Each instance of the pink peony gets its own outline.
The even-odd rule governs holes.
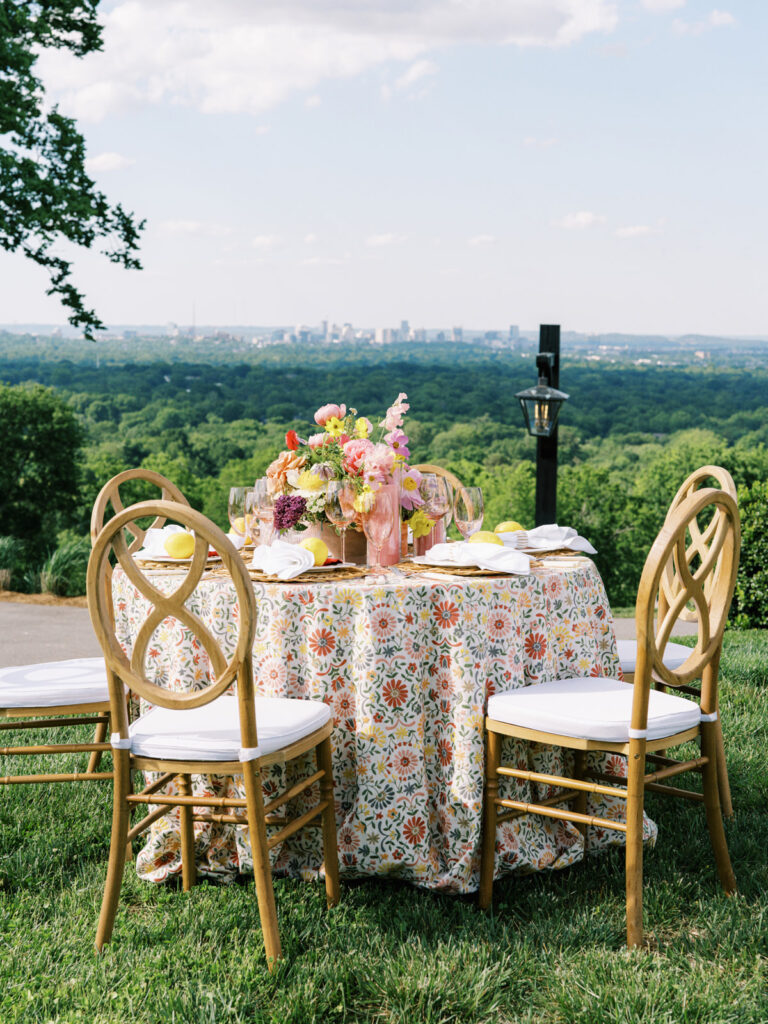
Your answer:
[[[346,442],[343,446],[343,459],[342,464],[345,471],[351,475],[356,476],[361,474],[364,460],[369,452],[373,450],[374,446],[368,439],[354,439]]]
[[[331,435],[324,433],[317,433],[310,436],[307,442],[310,448],[317,449],[334,440]]]
[[[395,456],[394,452],[387,444],[378,444],[373,446],[364,459],[364,477],[367,483],[387,483],[393,472]]]
[[[340,420],[344,419],[346,415],[346,405],[327,404],[319,408],[314,415],[315,422],[320,426],[324,426],[328,420],[334,417]]]

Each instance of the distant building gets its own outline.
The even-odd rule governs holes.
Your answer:
[[[457,326],[452,328],[452,341],[462,343],[464,339],[463,327]]]

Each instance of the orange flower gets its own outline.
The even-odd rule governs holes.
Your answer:
[[[306,460],[306,455],[297,455],[292,451],[283,451],[270,465],[265,472],[268,479],[268,489],[271,494],[281,494],[285,492],[288,473],[292,470],[300,470],[304,467]]]

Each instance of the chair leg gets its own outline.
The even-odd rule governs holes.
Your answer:
[[[491,906],[494,875],[496,831],[497,827],[498,769],[500,762],[502,736],[489,730],[487,734],[485,790],[479,897],[479,905],[481,909],[487,909]]]
[[[130,756],[127,750],[114,750],[114,787],[112,829],[107,875],[95,942],[96,951],[100,952],[103,947],[111,938],[124,870],[130,812],[126,799],[128,792],[130,773]]]
[[[268,966],[270,972],[282,955],[271,870],[268,852],[263,796],[261,786],[261,773],[254,766],[252,761],[243,765],[249,833],[260,918]]]
[[[722,818],[718,788],[717,757],[717,732],[715,722],[701,722],[701,736],[702,756],[709,758],[703,769],[703,791],[707,825],[720,881],[726,893],[731,894],[735,892],[737,887],[729,856]]]
[[[182,865],[182,883],[184,891],[188,891],[195,885],[197,874],[195,851],[193,814],[194,808],[190,805],[180,805],[180,822]],[[191,776],[187,774],[179,774],[178,779],[180,791],[183,796],[192,796]]]
[[[102,756],[102,751],[98,750],[91,752],[88,764],[87,771],[90,773],[96,772],[99,768]],[[101,743],[105,742],[107,731],[107,722],[99,722],[96,726],[93,743]]]
[[[574,750],[574,772],[573,776],[575,780],[583,781],[585,779],[587,764],[587,752],[584,750]],[[583,791],[573,800],[573,808],[576,813],[586,814],[588,795],[587,791]],[[583,824],[576,824],[576,828],[580,831],[582,835],[586,838],[587,825]]]
[[[726,761],[721,722],[719,716],[715,724],[715,741],[717,768],[717,777],[720,802],[723,815],[728,818],[732,818],[734,813]]]
[[[626,839],[626,908],[627,945],[631,948],[641,946],[643,942],[642,888],[643,882],[643,822],[644,802],[645,740],[631,740],[628,761],[628,776],[627,785],[628,793],[626,813],[627,828]]]
[[[326,894],[328,907],[334,907],[339,901],[339,871],[334,800],[334,787],[332,769],[332,748],[329,736],[316,747],[317,768],[325,773],[320,783],[320,799],[329,803],[322,815],[322,825]]]

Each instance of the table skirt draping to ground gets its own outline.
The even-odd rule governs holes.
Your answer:
[[[556,677],[618,674],[619,666],[612,619],[601,578],[586,558],[525,576],[434,579],[388,577],[344,584],[254,584],[258,609],[253,661],[258,694],[322,700],[332,709],[337,822],[341,871],[345,877],[392,876],[445,893],[468,893],[478,889],[484,764],[484,712],[489,695]],[[585,837],[570,823],[527,815],[499,826],[496,874],[565,867],[584,856]],[[159,626],[147,653],[147,673],[154,681],[174,689],[200,688],[208,677],[208,657],[180,622],[168,619]],[[198,822],[195,828],[199,872],[225,880],[252,869],[246,828]],[[187,602],[229,654],[235,646],[238,611],[233,587],[226,578],[205,578]],[[158,883],[182,870],[177,811],[156,821],[135,865],[141,878]],[[318,875],[322,859],[319,829],[303,829],[272,852],[275,872],[306,878]],[[147,610],[146,601],[120,571],[113,576],[117,634],[128,653]],[[508,740],[504,757],[522,767],[558,775],[572,771],[572,755],[559,749]],[[194,776],[194,792],[202,795],[243,796],[239,778]],[[298,767],[279,765],[264,773],[264,796],[273,797],[298,775]],[[621,820],[625,802],[613,797],[589,797],[588,813]],[[622,833],[589,827],[585,841],[588,851],[624,842]],[[609,754],[590,754],[590,764],[620,778],[627,773],[625,759]],[[528,783],[503,780],[502,794],[529,801],[537,791]],[[167,594],[179,585],[180,577],[153,573],[153,584]],[[296,815],[317,798],[311,790],[296,802]],[[655,840],[656,826],[646,818],[645,838]]]

